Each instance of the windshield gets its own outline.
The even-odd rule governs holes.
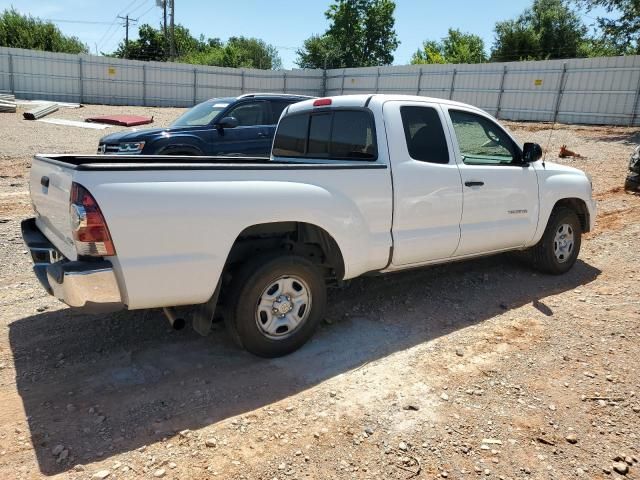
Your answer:
[[[171,124],[172,127],[199,126],[204,126],[208,125],[223,111],[228,107],[229,103],[230,102],[219,99],[220,100],[210,100],[197,105],[186,112]]]

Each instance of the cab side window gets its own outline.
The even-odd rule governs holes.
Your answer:
[[[450,115],[462,157],[463,163],[471,165],[509,165],[518,163],[520,160],[517,147],[506,133],[495,123],[482,116],[464,111],[454,110],[449,110]]]
[[[444,164],[449,164],[449,152],[442,124],[437,112],[433,107],[410,106],[403,106],[400,109],[408,151],[410,156],[415,160],[431,163]]]
[[[244,103],[233,108],[226,116],[235,117],[238,121],[238,126],[243,127],[249,126],[264,125],[268,124],[267,120],[268,116],[267,106],[266,102],[252,102],[250,103]]]

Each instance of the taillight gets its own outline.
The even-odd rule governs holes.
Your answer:
[[[314,107],[323,106],[328,106],[332,105],[332,99],[330,98],[322,98],[314,101],[313,104]]]
[[[115,255],[115,249],[104,217],[96,201],[86,188],[74,182],[71,189],[70,208],[71,225],[77,251],[79,255],[96,256],[111,256]]]

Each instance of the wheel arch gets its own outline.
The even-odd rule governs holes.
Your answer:
[[[170,144],[158,150],[157,154],[164,155],[203,155],[202,150],[196,146],[187,144]]]
[[[557,201],[551,210],[551,212],[563,207],[574,211],[578,217],[583,232],[585,233],[590,231],[590,213],[586,203],[583,199],[574,197],[572,198],[564,198]],[[551,213],[547,219],[547,223],[548,223]]]
[[[288,221],[284,222],[271,222],[256,224],[246,227],[236,238],[227,257],[223,272],[227,272],[239,263],[251,256],[279,250],[291,252],[308,258],[316,264],[325,269],[325,277],[341,281],[345,274],[345,263],[341,248],[333,236],[322,227],[311,223],[296,221]]]

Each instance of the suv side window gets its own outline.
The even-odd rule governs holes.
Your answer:
[[[510,165],[520,162],[517,148],[509,137],[498,125],[482,116],[464,111],[449,110],[450,115],[464,164],[473,165]]]
[[[411,106],[402,106],[400,109],[407,146],[409,154],[412,159],[430,163],[445,164],[449,164],[449,152],[442,124],[437,111],[433,107]]]
[[[296,114],[287,116],[280,121],[275,137],[273,148],[273,155],[285,157],[297,157],[322,158],[336,160],[366,160],[371,161],[377,159],[377,148],[373,118],[368,111],[360,110],[328,110],[323,112]]]
[[[271,107],[271,117],[270,124],[275,125],[277,124],[284,109],[293,103],[295,103],[294,101],[286,100],[269,100]]]
[[[291,115],[282,119],[278,125],[277,132],[275,138],[272,152],[274,156],[291,157],[301,157],[305,156],[307,139],[308,135],[309,115],[306,114],[302,115]]]
[[[252,102],[248,103],[243,103],[231,109],[231,110],[226,116],[234,117],[239,121],[238,126],[243,127],[249,126],[264,125],[268,124],[268,106],[266,102]]]

